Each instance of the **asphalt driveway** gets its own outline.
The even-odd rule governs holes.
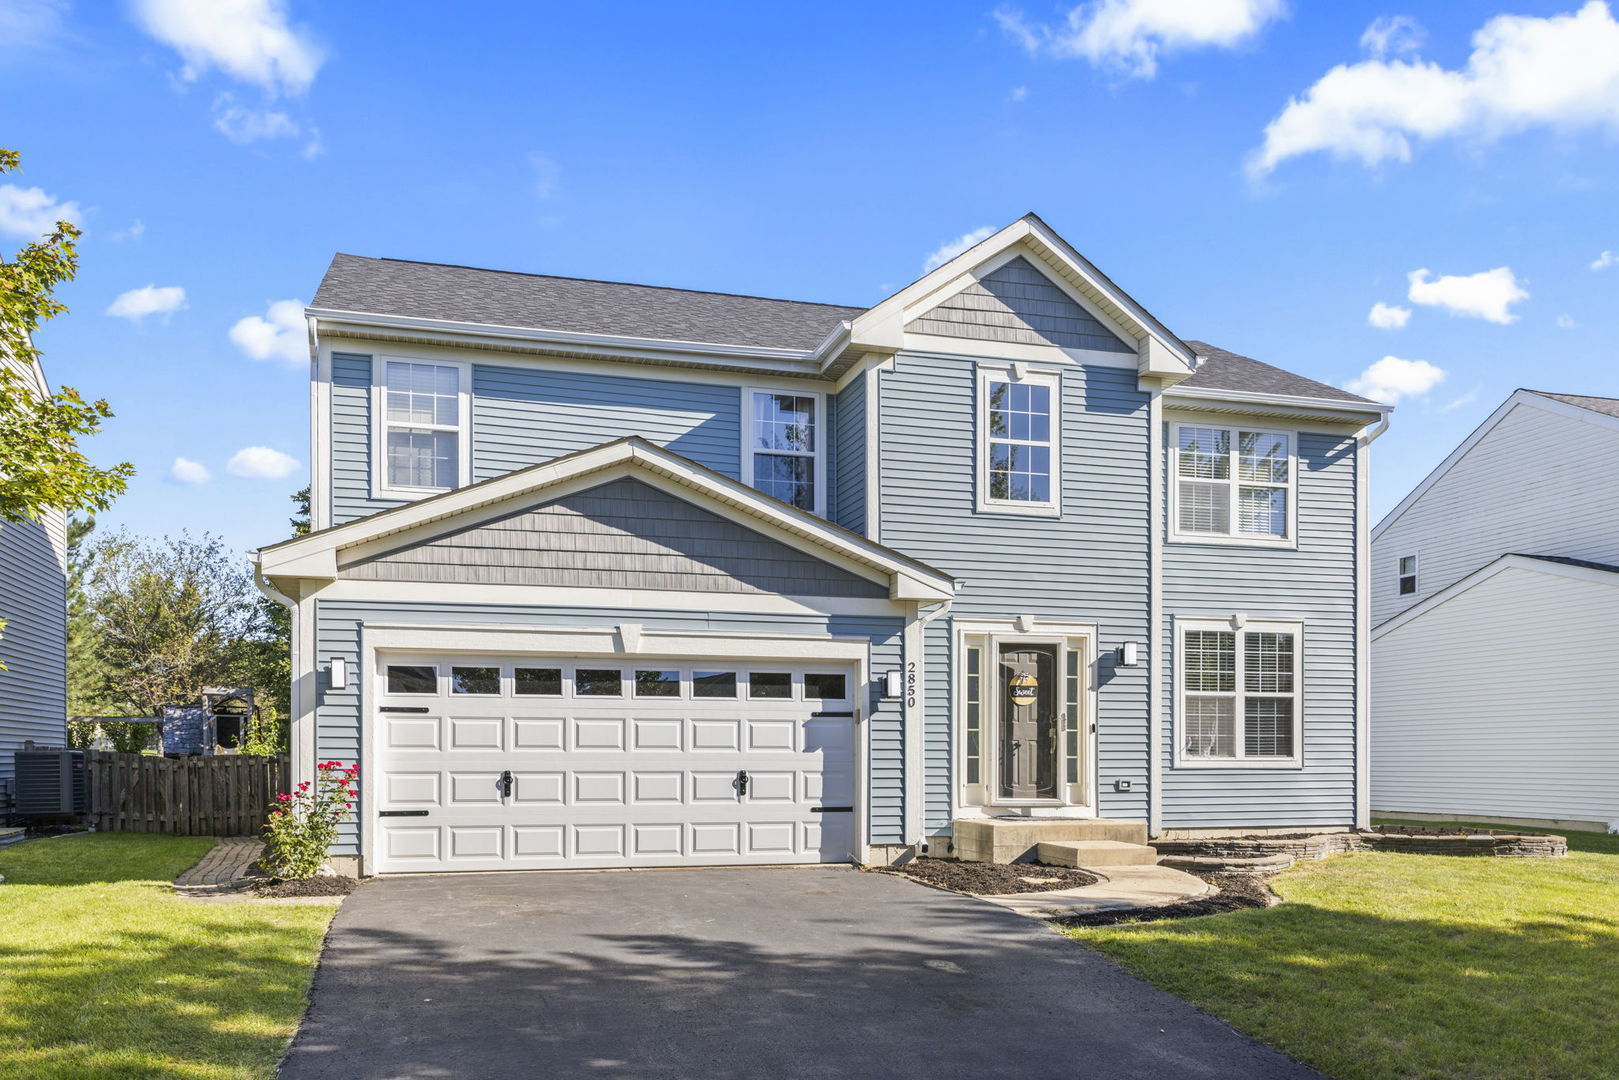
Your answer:
[[[377,1078],[777,1078],[1046,1078],[1319,1077],[1316,1073],[1252,1041],[1029,919],[980,902],[883,875],[838,868],[450,875],[382,879],[363,886],[339,911],[315,982],[312,1009],[281,1073],[281,1080],[371,1080]]]

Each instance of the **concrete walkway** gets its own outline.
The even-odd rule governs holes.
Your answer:
[[[1157,906],[1203,897],[1216,891],[1215,887],[1188,873],[1158,865],[1110,867],[1089,871],[1104,877],[1104,881],[1078,888],[1006,895],[981,895],[976,898],[1024,915],[1042,919],[1089,913],[1094,911]]]
[[[998,907],[884,874],[841,868],[805,868],[395,876],[372,881],[351,896],[336,915],[313,989],[311,1009],[279,1075],[281,1080],[400,1080],[404,1078],[702,1080],[963,1080],[1320,1079],[1318,1074],[1130,975],[1102,955]]]

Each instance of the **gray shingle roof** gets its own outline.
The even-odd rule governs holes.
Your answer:
[[[1349,392],[1284,370],[1275,366],[1198,341],[1188,339],[1187,343],[1200,357],[1198,369],[1192,376],[1179,383],[1179,387],[1265,393],[1375,404],[1369,400]]]
[[[1605,397],[1565,394],[1530,390],[1534,394],[1584,408],[1610,416],[1619,417],[1619,399]]]
[[[844,320],[852,319],[862,308],[652,286],[561,277],[341,254],[336,254],[312,302],[312,307],[363,313],[384,314],[515,327],[648,338],[661,340],[809,350],[817,346]]]
[[[1522,553],[1510,553],[1514,555],[1544,561],[1614,573],[1619,573],[1619,566],[1564,556],[1553,556]]]

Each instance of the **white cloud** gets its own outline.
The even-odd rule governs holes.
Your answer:
[[[1598,258],[1589,263],[1589,268],[1593,271],[1599,271],[1607,269],[1619,264],[1619,255],[1610,250],[1603,250]]]
[[[23,188],[10,184],[2,184],[0,188],[0,232],[34,239],[51,232],[61,219],[77,224],[82,222],[83,212],[75,202],[58,200],[38,187]]]
[[[291,299],[270,303],[264,316],[247,316],[237,321],[229,331],[229,340],[254,360],[275,360],[291,365],[300,365],[309,362],[308,333],[301,300]]]
[[[1346,387],[1350,392],[1392,405],[1403,397],[1420,397],[1445,380],[1446,372],[1437,366],[1422,360],[1408,360],[1389,355],[1373,363],[1356,378],[1347,382]]]
[[[1560,329],[1568,330],[1577,328],[1579,324],[1573,317],[1565,313],[1556,316],[1555,321],[1555,325]]]
[[[1010,93],[1010,100],[1014,102],[1022,102],[1026,100],[1028,95],[1028,87],[1020,85],[1013,88]]]
[[[1061,57],[1079,57],[1137,78],[1151,78],[1156,74],[1159,57],[1173,52],[1210,47],[1233,48],[1253,36],[1269,22],[1286,14],[1284,0],[1091,0],[1070,9],[1060,26],[1028,23],[1018,9],[1002,6],[993,14],[1003,30],[1031,54],[1047,53]]]
[[[543,153],[531,152],[527,157],[533,175],[532,190],[536,197],[542,200],[548,200],[556,195],[560,178],[560,167],[556,161]]]
[[[1509,310],[1511,305],[1528,298],[1529,294],[1508,267],[1504,266],[1467,276],[1448,275],[1430,280],[1431,272],[1425,268],[1410,272],[1408,299],[1414,303],[1445,308],[1450,314],[1475,317],[1499,324],[1510,324],[1519,318]]]
[[[137,323],[149,315],[161,315],[166,323],[168,315],[186,306],[185,289],[179,286],[158,287],[151,284],[144,287],[129,290],[119,295],[105,311],[106,315],[124,318]]]
[[[1412,313],[1411,309],[1395,305],[1389,305],[1376,301],[1368,313],[1368,322],[1371,326],[1382,329],[1402,329],[1408,322]]]
[[[142,239],[146,228],[142,219],[135,219],[127,228],[110,233],[110,238],[117,243],[132,242],[137,242]]]
[[[232,141],[241,144],[284,138],[296,138],[302,134],[302,127],[286,112],[273,109],[255,109],[238,104],[229,93],[218,96],[214,104],[214,127]]]
[[[1426,30],[1412,17],[1404,15],[1378,17],[1370,24],[1360,39],[1361,48],[1369,55],[1375,58],[1418,52],[1426,38]]]
[[[189,83],[215,67],[233,79],[261,87],[268,95],[304,93],[312,83],[325,57],[306,29],[289,24],[284,0],[135,0],[135,17],[148,34],[175,49],[184,61],[180,76]]]
[[[176,457],[169,471],[171,479],[179,483],[191,485],[206,483],[211,479],[211,473],[205,466],[198,462],[182,457]]]
[[[1432,61],[1376,58],[1332,68],[1301,96],[1293,98],[1265,128],[1263,144],[1248,159],[1250,176],[1263,176],[1291,157],[1321,151],[1371,167],[1386,161],[1410,161],[1413,142],[1462,137],[1483,143],[1538,126],[1566,131],[1599,127],[1619,132],[1619,26],[1604,0],[1590,0],[1575,13],[1545,17],[1503,15],[1492,18],[1472,36],[1472,53],[1463,69],[1447,69]]]
[[[1480,395],[1481,387],[1476,387],[1439,407],[1438,411],[1442,413],[1448,413],[1477,401]]]
[[[227,463],[226,470],[233,476],[254,479],[283,479],[299,468],[299,462],[289,455],[274,449],[262,446],[250,446],[237,451]]]
[[[996,230],[986,226],[973,230],[943,244],[928,255],[924,263],[923,273],[928,273],[954,258],[991,235]]]
[[[0,47],[19,49],[35,49],[51,44],[62,30],[62,17],[66,7],[64,0],[0,0]]]

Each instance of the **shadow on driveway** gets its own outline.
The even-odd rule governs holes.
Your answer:
[[[615,1078],[1019,1078],[1318,1077],[1316,1073],[1127,974],[1105,958],[1059,937],[1039,923],[982,903],[885,875],[838,868],[455,875],[389,878],[369,883],[348,900],[336,918],[313,992],[312,1009],[280,1075],[283,1080],[455,1077]]]

